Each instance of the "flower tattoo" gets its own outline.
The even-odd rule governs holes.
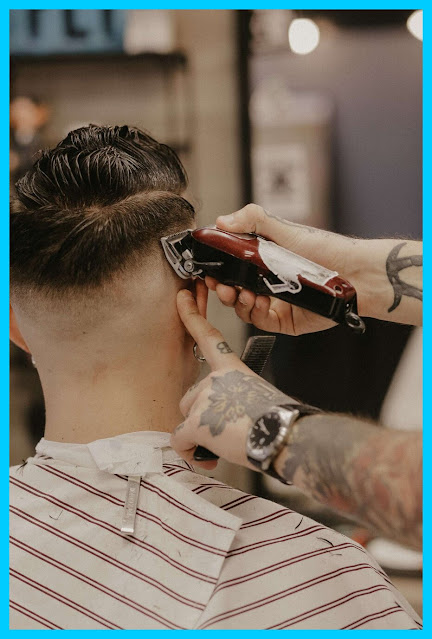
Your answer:
[[[227,372],[222,376],[212,378],[212,391],[209,397],[209,407],[202,413],[199,426],[208,426],[212,435],[216,436],[222,433],[227,423],[234,422],[246,416],[254,420],[271,406],[280,401],[286,401],[286,396],[269,385],[263,380],[257,377],[245,374],[237,370]]]

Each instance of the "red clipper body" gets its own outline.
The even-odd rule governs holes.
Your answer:
[[[210,276],[227,285],[238,286],[248,289],[259,295],[266,295],[275,297],[304,308],[347,326],[357,333],[363,333],[365,329],[364,321],[357,315],[357,300],[355,288],[338,274],[254,234],[235,234],[212,227],[206,227],[198,229],[184,231],[160,239],[167,259],[178,275],[184,279]]]

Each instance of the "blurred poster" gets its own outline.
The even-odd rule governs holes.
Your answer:
[[[257,145],[252,152],[252,167],[254,178],[254,201],[278,216],[300,223],[307,221],[310,211],[310,174],[306,146],[299,143],[287,143],[282,145],[270,144]]]
[[[252,86],[249,108],[251,124],[251,156],[253,200],[274,214],[298,223],[325,228],[331,227],[332,134],[334,106],[331,97],[318,91],[292,89],[282,73],[269,73],[264,58]]]
[[[10,10],[10,54],[24,54],[39,55],[101,52],[114,52],[123,50],[123,39],[125,20],[125,11],[108,9],[102,10],[63,10],[46,9],[42,10]]]

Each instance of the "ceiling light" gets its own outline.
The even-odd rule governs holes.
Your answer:
[[[295,53],[303,55],[312,52],[318,45],[320,37],[320,32],[318,27],[314,21],[304,18],[296,18],[291,23],[288,32],[288,37],[291,50]]]
[[[411,34],[418,39],[422,41],[423,39],[423,14],[422,10],[416,10],[408,17],[407,22],[407,27]]]

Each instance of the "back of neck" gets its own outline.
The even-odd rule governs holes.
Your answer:
[[[40,371],[46,406],[46,420],[45,439],[58,442],[83,443],[136,431],[154,431],[171,432],[183,419],[179,409],[179,402],[185,390],[182,362],[179,357],[175,363],[160,355],[155,362],[141,360],[116,369],[105,367],[93,367],[91,371],[67,373],[64,367],[58,372],[52,369],[45,373]]]

